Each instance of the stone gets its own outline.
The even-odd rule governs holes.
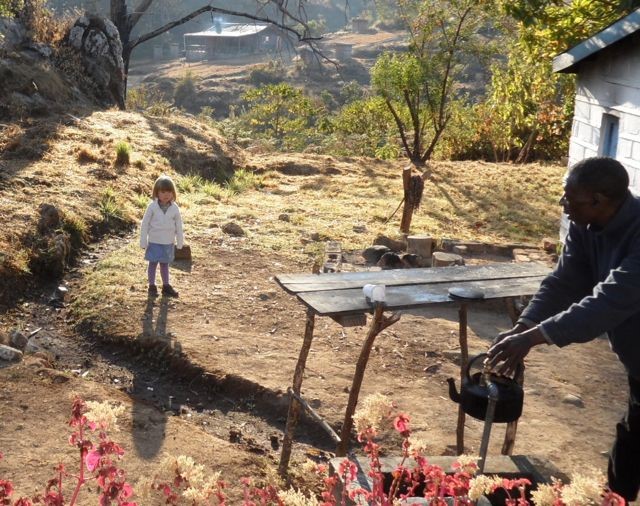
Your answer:
[[[570,404],[575,406],[578,407],[583,408],[584,406],[583,400],[578,396],[574,394],[568,394],[563,398],[562,402],[566,404]]]
[[[26,344],[24,349],[24,353],[30,354],[34,354],[40,352],[42,349],[37,340],[35,337],[31,337]]]
[[[53,205],[44,203],[40,205],[38,209],[40,216],[38,224],[38,229],[41,234],[44,234],[52,230],[59,228],[61,221],[61,215],[57,208]]]
[[[434,252],[432,258],[432,267],[450,266],[457,265],[465,265],[464,260],[461,256],[456,254],[443,252]]]
[[[99,16],[80,16],[70,30],[68,37],[69,45],[81,53],[83,64],[88,75],[96,86],[96,98],[106,103],[115,104],[121,109],[125,109],[124,94],[124,85],[125,71],[122,56],[122,45],[117,28],[110,20]]]
[[[403,262],[399,255],[393,252],[386,252],[379,260],[376,265],[384,270],[393,269],[400,269],[405,267]]]
[[[391,250],[388,246],[380,245],[374,245],[365,249],[362,253],[362,255],[366,262],[372,264],[376,264],[385,253],[391,252]]]
[[[455,245],[453,248],[453,253],[456,254],[460,255],[464,255],[468,253],[468,247],[464,245]]]
[[[20,350],[24,350],[28,342],[28,337],[16,329],[13,329],[9,335],[10,340],[9,341],[10,346],[16,349]]]
[[[278,216],[278,218],[279,220],[285,222],[290,222],[290,218],[289,214],[283,213]]]
[[[18,361],[22,360],[23,354],[20,350],[14,348],[6,345],[0,345],[0,359],[7,361]]]
[[[376,245],[380,245],[387,246],[391,251],[398,252],[406,250],[407,245],[404,240],[397,240],[380,234],[374,239],[373,244]]]
[[[549,238],[544,238],[542,243],[544,251],[548,253],[556,253],[557,251],[558,246],[559,242],[556,240]]]
[[[228,222],[221,227],[222,231],[228,235],[237,237],[241,237],[246,235],[243,229],[237,223],[233,222]]]

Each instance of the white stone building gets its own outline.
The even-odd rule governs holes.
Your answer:
[[[577,77],[575,108],[569,151],[569,167],[581,159],[593,156],[611,156],[623,163],[629,172],[632,188],[640,194],[640,8],[595,35],[554,58],[552,67],[555,72],[575,73]]]
[[[583,159],[594,156],[609,156],[617,159],[627,168],[630,178],[630,188],[640,195],[640,8],[593,36],[554,58],[553,67],[554,72],[575,73],[577,77],[574,115],[569,150],[569,167]],[[563,240],[569,223],[564,215],[561,224],[560,236]]]

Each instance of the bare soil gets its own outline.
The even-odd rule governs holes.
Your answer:
[[[291,381],[303,332],[305,312],[302,306],[273,283],[274,273],[300,271],[301,266],[279,256],[230,251],[218,244],[211,256],[195,258],[192,272],[174,271],[179,300],[150,299],[140,290],[132,290],[130,305],[110,310],[114,331],[87,340],[73,331],[67,309],[51,309],[44,302],[26,305],[7,317],[30,322],[26,330],[42,327],[38,337],[54,356],[54,369],[37,357],[2,370],[0,447],[7,458],[0,462],[0,476],[13,479],[20,490],[30,492],[42,485],[59,458],[69,462],[73,457],[64,432],[72,391],[92,400],[114,399],[128,407],[117,438],[127,450],[125,467],[132,477],[145,475],[164,453],[187,454],[222,472],[230,483],[251,472],[264,479],[266,469],[277,465],[279,451],[272,443],[283,431],[286,403],[283,393]],[[515,453],[542,456],[567,475],[589,466],[604,468],[615,423],[625,409],[624,373],[603,338],[584,345],[564,349],[542,348],[532,352],[527,362],[525,411],[519,423]],[[442,308],[402,316],[401,320],[378,336],[360,397],[379,391],[391,397],[410,415],[416,436],[428,442],[430,455],[454,455],[457,406],[448,399],[446,378],[459,376],[456,308]],[[303,385],[304,397],[337,431],[341,423],[354,367],[367,328],[342,328],[329,319],[319,318]],[[509,326],[507,315],[498,305],[474,308],[469,315],[471,351],[484,352],[493,336]],[[329,438],[311,421],[300,426],[294,451],[294,463],[309,457],[322,460],[334,450]],[[468,419],[466,427],[466,453],[477,453],[483,424]],[[490,452],[498,453],[504,431],[495,425]],[[89,266],[72,273],[68,281],[72,293]],[[568,393],[582,398],[580,407],[564,401]],[[395,453],[397,441],[388,440],[386,452]]]

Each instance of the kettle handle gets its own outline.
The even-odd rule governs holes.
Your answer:
[[[465,370],[465,376],[467,381],[471,381],[470,372],[471,367],[474,362],[481,358],[485,358],[488,356],[487,353],[481,353],[473,357],[468,360]],[[517,365],[513,379],[520,382],[524,372],[524,365],[523,361],[519,361]]]

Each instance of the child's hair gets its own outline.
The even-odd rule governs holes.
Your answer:
[[[175,201],[177,198],[177,194],[174,182],[170,177],[165,175],[161,175],[155,181],[152,194],[152,198],[157,199],[159,191],[172,191]]]

